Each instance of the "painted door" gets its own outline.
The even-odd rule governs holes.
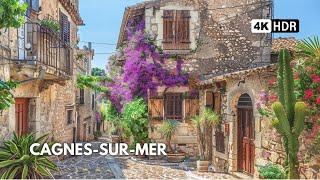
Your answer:
[[[29,99],[23,98],[19,98],[15,99],[15,108],[16,122],[16,126],[15,130],[18,136],[24,135],[28,133],[28,109]]]
[[[252,107],[246,107],[248,108],[240,107],[238,109],[238,170],[252,175],[254,172],[254,161],[255,153],[254,148],[255,150],[254,139],[254,127],[253,112]]]

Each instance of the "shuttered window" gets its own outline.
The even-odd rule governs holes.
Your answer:
[[[182,101],[183,103],[182,94],[180,93],[169,93],[165,95],[165,115],[166,119],[171,119],[182,120]]]
[[[170,50],[181,49],[189,49],[190,37],[190,12],[187,10],[164,10],[163,19],[163,37],[164,37],[163,41],[163,45],[164,49]]]
[[[60,12],[60,33],[62,41],[68,44],[70,44],[70,21],[69,23],[68,18],[64,13]]]
[[[80,89],[80,95],[79,93],[80,99],[80,104],[85,104],[85,99],[84,95],[85,93],[84,89]]]
[[[149,99],[148,104],[148,110],[149,118],[153,120],[163,120],[164,116],[163,111],[164,113],[164,101],[163,97],[153,97]]]

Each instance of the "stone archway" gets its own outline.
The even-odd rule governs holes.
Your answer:
[[[238,166],[239,161],[238,158],[238,148],[239,150],[238,143],[238,105],[239,99],[241,95],[246,94],[251,98],[253,115],[252,121],[255,121],[254,125],[258,125],[258,121],[257,116],[258,112],[254,105],[255,103],[255,90],[250,85],[246,84],[242,84],[238,85],[237,82],[229,87],[229,91],[227,93],[227,100],[226,115],[227,113],[226,119],[229,125],[230,131],[230,133],[228,143],[228,151],[229,171],[232,172],[237,172],[242,171]],[[253,126],[253,130],[257,129],[255,128],[257,127]],[[256,147],[259,146],[259,143],[254,145],[256,145]],[[252,156],[255,156],[254,152]]]

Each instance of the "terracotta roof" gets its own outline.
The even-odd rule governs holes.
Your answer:
[[[290,51],[294,52],[296,48],[296,45],[297,41],[294,37],[291,37],[287,38],[277,38],[272,40],[272,44],[271,51],[274,52],[279,52],[280,50],[285,48],[289,50]]]

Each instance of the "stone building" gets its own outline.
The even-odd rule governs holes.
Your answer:
[[[76,115],[77,119],[76,128],[77,126],[77,132],[76,134],[77,140],[84,141],[92,140],[95,136],[93,134],[96,128],[95,114],[96,106],[96,93],[89,89],[83,89],[77,88],[76,91],[76,107],[77,111]],[[91,75],[91,62],[93,58],[94,52],[91,47],[91,44],[89,43],[88,47],[86,46],[82,49],[77,51],[76,58],[76,62],[78,63],[77,70],[77,74],[86,75]]]
[[[198,114],[206,107],[212,108],[220,115],[222,123],[213,132],[213,164],[223,171],[232,172],[242,171],[253,175],[257,170],[254,163],[255,155],[258,151],[250,138],[248,143],[249,151],[247,159],[242,158],[243,153],[237,145],[236,125],[231,123],[237,116],[236,108],[240,97],[239,105],[246,107],[253,106],[257,93],[265,87],[264,77],[274,75],[275,68],[271,60],[271,46],[272,38],[270,34],[252,34],[250,20],[255,19],[270,19],[273,14],[273,1],[247,0],[190,0],[155,0],[142,3],[126,8],[123,19],[118,42],[118,48],[126,39],[126,28],[133,22],[144,20],[146,31],[155,37],[157,45],[167,53],[177,55],[184,60],[183,69],[191,75],[199,78],[198,83],[199,96],[193,97],[188,95],[192,87],[160,87],[156,96],[150,96],[148,102],[150,126],[149,137],[154,141],[163,141],[159,132],[158,127],[164,119],[175,119],[181,122],[173,140],[174,144],[190,156],[195,156],[197,152],[196,131],[189,118]],[[247,119],[252,118],[252,113],[256,114],[256,110],[243,110],[242,114]],[[166,63],[169,70],[176,66],[176,61],[169,59]],[[251,130],[259,127],[252,126]]]
[[[80,51],[77,46],[79,39],[77,32],[78,26],[84,25],[79,13],[79,0],[52,0],[48,1],[28,0],[29,7],[26,14],[25,22],[20,28],[16,29],[11,28],[1,35],[1,70],[0,68],[1,79],[18,81],[20,84],[13,93],[15,98],[15,104],[8,110],[3,112],[0,118],[0,136],[1,140],[9,138],[14,130],[19,135],[32,132],[36,132],[38,135],[48,133],[53,141],[64,142],[71,142],[76,140],[77,126],[77,103],[76,75],[79,71],[80,67],[76,61],[76,53]],[[44,24],[44,20],[57,23],[60,28],[58,33]],[[88,51],[90,59],[85,60],[91,62],[92,52]],[[88,73],[89,69],[83,69]]]

